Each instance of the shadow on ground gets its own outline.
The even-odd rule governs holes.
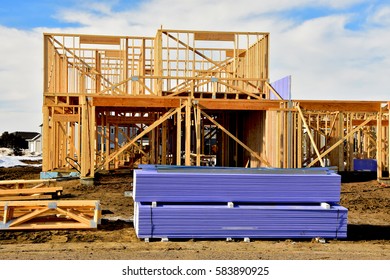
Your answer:
[[[386,225],[383,226],[379,225],[358,225],[350,224],[352,225],[348,225],[348,240],[355,241],[363,241],[384,240],[390,240],[390,226]]]

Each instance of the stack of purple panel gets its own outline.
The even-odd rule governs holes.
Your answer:
[[[334,238],[345,238],[347,234],[347,209],[338,205],[340,198],[340,176],[326,169],[245,169],[231,168],[173,167],[148,165],[134,171],[134,191],[135,209],[134,224],[137,236],[141,238],[311,238],[315,237]]]
[[[320,202],[335,203],[340,202],[340,176],[334,173],[320,174],[282,174],[262,173],[258,174],[254,173],[250,174],[240,173],[221,173],[215,172],[211,173],[175,172],[160,172],[157,169],[153,170],[134,170],[134,186],[133,191],[135,201],[142,202],[210,202],[244,202],[267,203],[316,203]]]

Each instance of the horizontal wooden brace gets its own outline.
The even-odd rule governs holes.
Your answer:
[[[39,184],[43,183],[47,184],[54,183],[57,181],[53,179],[38,179],[26,180],[22,179],[20,180],[2,180],[0,181],[0,185],[12,185],[29,184]]]
[[[280,109],[281,102],[276,100],[249,100],[223,99],[217,100],[219,99],[197,99],[197,100],[204,111],[204,109],[215,110],[261,110]]]
[[[362,123],[366,121],[364,120],[352,120],[352,123],[354,126],[362,124]],[[377,126],[377,120],[373,120],[365,124],[365,126]],[[389,121],[387,120],[382,120],[382,126],[389,126]]]
[[[115,45],[119,45],[120,43],[120,37],[112,36],[108,36],[88,35],[82,35],[78,38],[80,38],[80,44],[102,44]]]
[[[153,108],[175,108],[180,106],[180,98],[156,97],[135,97],[131,96],[127,97],[116,97],[108,96],[110,97],[102,96],[95,96],[92,100],[92,106],[103,107],[109,106],[114,107],[131,107],[135,108],[139,107],[148,108],[148,107]]]
[[[58,122],[78,122],[79,120],[79,114],[54,114],[53,117],[53,121]]]
[[[156,120],[152,117],[148,117],[120,116],[107,116],[106,119],[106,123],[110,124],[111,125],[118,124],[122,125],[141,124],[151,124]],[[97,123],[100,125],[101,124],[101,120],[99,118]]]
[[[194,40],[198,40],[215,41],[234,41],[235,39],[235,34],[232,32],[195,32],[194,35]]]
[[[306,111],[311,111],[309,110],[318,111],[329,111],[334,112],[332,111],[349,112],[347,111],[354,112],[379,112],[381,107],[382,102],[378,101],[346,101],[336,100],[338,101],[332,100],[299,100],[300,107]]]

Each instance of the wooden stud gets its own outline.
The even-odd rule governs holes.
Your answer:
[[[191,155],[191,104],[192,106],[190,99],[187,99],[185,103],[185,149],[185,164],[186,166],[190,166],[191,164],[190,153]]]
[[[377,174],[378,178],[382,178],[383,174],[383,155],[382,146],[383,142],[382,131],[382,108],[381,108],[377,116],[376,136],[376,142],[377,146],[376,149],[377,169]]]

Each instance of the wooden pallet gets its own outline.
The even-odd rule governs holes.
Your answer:
[[[0,181],[0,201],[21,200],[51,199],[54,196],[60,196],[64,188],[56,186],[56,180],[8,180],[6,181]]]
[[[101,214],[100,201],[92,200],[66,200],[62,201],[0,201],[0,230],[26,230],[61,229],[96,229],[101,219]]]

